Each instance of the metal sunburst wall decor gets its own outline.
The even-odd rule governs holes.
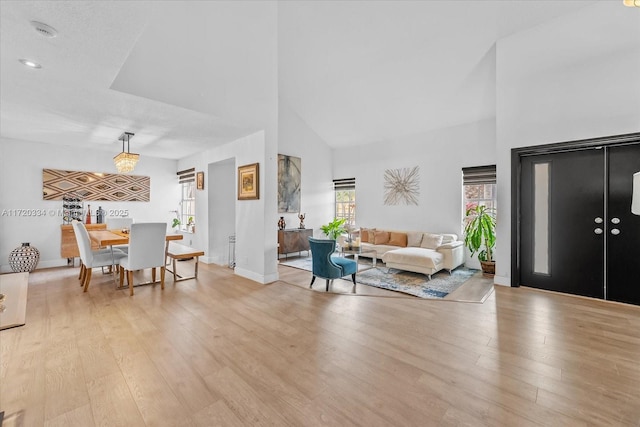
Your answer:
[[[401,204],[410,205],[418,205],[419,191],[420,187],[419,180],[419,165],[412,168],[389,169],[385,170],[384,177],[384,205],[397,205]]]

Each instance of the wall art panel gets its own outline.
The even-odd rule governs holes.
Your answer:
[[[301,198],[301,158],[279,154],[278,157],[278,213],[300,212]]]
[[[141,201],[146,202],[150,201],[150,177],[124,174],[116,174],[92,172],[57,170],[53,169],[43,169],[43,200],[61,200],[65,194],[77,194],[87,201]]]
[[[401,204],[408,205],[418,205],[420,191],[419,170],[419,166],[411,168],[389,169],[385,170],[384,177],[384,205],[397,205]]]

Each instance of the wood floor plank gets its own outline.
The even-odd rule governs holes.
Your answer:
[[[62,414],[50,420],[47,420],[44,425],[46,427],[70,427],[75,426],[90,427],[95,425],[90,406],[91,405],[87,404]]]
[[[147,425],[167,425],[184,426],[195,425],[190,416],[188,409],[183,406],[171,390],[169,385],[155,367],[151,359],[142,351],[123,358],[120,365],[126,382],[133,398],[144,420]]]
[[[226,367],[220,371],[204,378],[211,389],[213,389],[224,398],[226,404],[233,412],[245,425],[262,426],[278,426],[295,425],[287,422],[280,413],[261,400],[259,395],[250,384],[247,383],[242,377],[235,373],[233,369]]]
[[[224,401],[219,401],[197,412],[193,417],[198,426],[205,427],[244,427],[246,426],[225,403]]]
[[[124,378],[120,372],[98,377],[91,380],[87,383],[95,425],[103,427],[134,427],[146,425]]]

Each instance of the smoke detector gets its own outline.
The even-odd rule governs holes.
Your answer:
[[[30,21],[30,23],[34,28],[38,34],[42,35],[43,37],[52,38],[56,37],[58,33],[54,28],[46,24],[36,21]]]

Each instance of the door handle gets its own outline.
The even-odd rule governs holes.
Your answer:
[[[598,235],[602,234],[603,232],[604,231],[600,228],[596,228],[595,230],[594,228],[594,233]]]
[[[620,234],[620,230],[616,228],[612,228],[614,229],[611,229],[611,234],[615,235],[619,235]]]

